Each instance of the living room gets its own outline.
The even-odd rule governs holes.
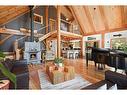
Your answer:
[[[4,89],[11,90],[15,89],[20,90],[26,89],[32,90],[34,89],[45,90],[100,90],[98,89],[108,90],[127,89],[127,18],[127,6],[115,6],[111,5],[109,6],[101,5],[103,6],[96,5],[92,6],[88,5],[76,6],[78,5],[72,6],[71,5],[65,6],[64,5],[58,6],[47,6],[41,5],[35,6],[0,6],[0,89]]]

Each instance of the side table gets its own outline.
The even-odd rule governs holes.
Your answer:
[[[2,80],[1,79],[2,83],[0,83],[0,90],[5,89],[9,89],[9,85],[10,81],[8,80]]]

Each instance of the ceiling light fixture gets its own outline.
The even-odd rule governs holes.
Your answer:
[[[70,19],[66,18],[67,21]]]

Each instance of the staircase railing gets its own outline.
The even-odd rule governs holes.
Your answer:
[[[74,33],[79,33],[79,28],[78,24],[74,24],[68,21],[61,19],[61,30]]]
[[[47,33],[52,32],[56,30],[56,25],[50,25],[42,27],[36,31],[39,32],[43,34],[45,35],[39,36],[38,37],[38,38],[42,37],[47,34]],[[45,29],[45,33],[42,33],[44,29]]]

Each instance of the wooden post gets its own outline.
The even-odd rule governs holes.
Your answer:
[[[82,36],[80,44],[81,48],[81,58],[83,58],[84,54],[84,41]]]
[[[57,6],[57,57],[61,57],[61,47],[60,49],[61,45],[61,40],[60,27],[60,20],[61,16],[60,11],[60,6]]]
[[[104,45],[105,41],[104,43],[105,39],[104,41],[105,37],[105,33],[102,33],[102,39],[101,44],[102,42],[102,48],[104,48]]]
[[[49,7],[47,5],[45,12],[46,21],[46,25],[47,29],[46,27],[46,33],[45,34],[49,33],[48,32],[48,28],[49,30],[48,25],[49,27],[48,18],[48,9]],[[48,45],[48,40],[46,38],[45,42],[46,40],[46,50],[48,50],[48,46],[47,43]]]

